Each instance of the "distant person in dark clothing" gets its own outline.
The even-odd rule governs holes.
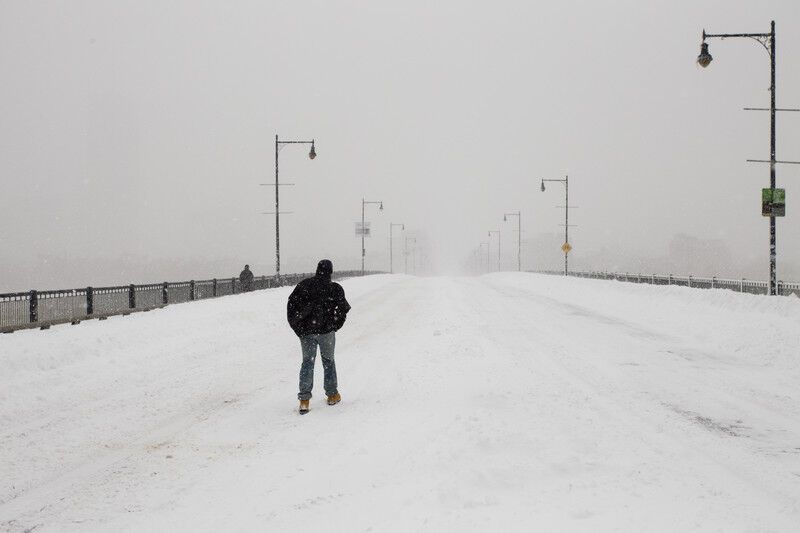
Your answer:
[[[334,405],[342,399],[337,388],[338,384],[334,358],[335,344],[335,332],[341,328],[345,322],[347,313],[351,308],[345,297],[344,289],[337,283],[330,281],[333,269],[331,260],[322,259],[318,264],[315,276],[301,281],[295,288],[289,297],[287,307],[287,316],[289,324],[300,339],[303,359],[300,371],[298,398],[300,402],[299,412],[304,415],[309,409],[309,401],[312,395],[314,366],[318,345],[320,350],[324,372],[324,385],[328,405]]]
[[[253,290],[253,282],[254,276],[248,265],[244,265],[244,270],[240,273],[239,278],[241,290],[243,292],[249,292]]]

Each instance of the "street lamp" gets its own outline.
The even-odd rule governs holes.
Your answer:
[[[776,43],[775,22],[771,20],[771,31],[766,33],[716,34],[702,33],[701,51],[697,59],[697,63],[704,68],[708,66],[712,60],[706,39],[711,38],[725,38],[742,37],[754,39],[764,47],[769,55],[771,64],[770,79],[770,87],[771,101],[769,110],[771,119],[770,128],[770,181],[770,187],[773,191],[776,187],[776,85],[776,54],[775,47]],[[776,220],[774,214],[770,214],[770,276],[768,290],[769,295],[777,295],[776,259]]]
[[[404,223],[390,223],[390,234],[389,232],[390,240],[390,273],[393,273],[393,227],[400,227],[402,232],[404,229]]]
[[[365,237],[366,233],[365,220],[365,205],[371,204],[375,204],[379,205],[379,211],[383,211],[384,207],[382,201],[367,201],[362,198],[362,206],[361,229],[362,252],[361,271],[361,275],[364,276],[365,274]]]
[[[701,46],[701,51],[697,58],[697,62],[701,67],[706,68],[710,64],[713,59],[708,50],[708,44],[702,41]],[[705,40],[705,34],[704,37]]]
[[[408,274],[408,256],[409,254],[408,249],[408,245],[409,241],[414,242],[414,247],[416,247],[416,238],[412,237],[405,237],[404,250],[405,262],[404,266],[404,270],[405,274]]]
[[[514,213],[504,213],[503,217],[503,221],[507,223],[507,217],[512,216],[516,216],[518,219],[518,271],[522,272],[521,271],[521,211]]]
[[[500,234],[500,230],[491,230],[489,231],[488,232],[489,242],[491,242],[491,237],[493,233],[497,233],[498,245],[498,271],[502,270],[501,269],[500,264],[501,258],[500,251],[501,253],[500,245],[501,247],[500,241],[501,243]]]
[[[486,254],[487,260],[487,273],[491,272],[490,271],[490,243],[486,242],[481,242],[479,245],[479,252],[480,254],[480,249],[484,246],[488,247],[487,248],[487,256]]]
[[[568,275],[568,254],[571,249],[571,245],[569,244],[568,233],[569,224],[568,222],[569,206],[568,183],[568,176],[565,176],[565,179],[541,179],[541,190],[543,193],[546,189],[545,182],[559,182],[565,184],[565,225],[564,223],[565,231],[565,241],[562,246],[562,250],[564,253],[564,276]]]
[[[293,185],[291,184],[280,184],[279,179],[279,159],[278,155],[281,146],[287,144],[310,144],[309,158],[313,160],[316,156],[315,145],[315,140],[307,141],[290,140],[286,141],[281,141],[276,133],[275,138],[275,184],[260,184],[263,185],[275,185],[275,212],[269,212],[263,214],[274,214],[276,218],[275,227],[276,271],[276,280],[280,285],[280,227],[279,216],[282,214],[279,208],[279,189],[280,185]],[[289,214],[289,212],[283,212],[283,214]]]

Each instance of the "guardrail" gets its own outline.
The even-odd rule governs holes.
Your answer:
[[[705,277],[664,275],[599,272],[588,272],[574,271],[567,275],[574,277],[610,280],[635,283],[644,283],[658,285],[673,285],[707,289],[726,289],[744,293],[766,295],[768,291],[768,282],[764,281],[741,279],[728,279],[713,277],[709,278]],[[777,293],[784,296],[793,295],[800,296],[800,283],[777,281]],[[552,275],[564,275],[563,271],[538,271],[537,273]]]
[[[262,276],[255,277],[249,290],[244,290],[238,278],[229,278],[137,285],[133,284],[107,287],[90,287],[61,290],[45,290],[0,294],[0,333],[10,333],[17,330],[32,328],[48,329],[52,325],[67,323],[76,324],[89,319],[105,319],[110,316],[123,315],[160,308],[171,304],[218,297],[256,290],[295,285],[301,280],[314,274],[285,274],[279,282],[273,277]],[[361,276],[361,270],[334,272],[334,279]],[[374,275],[380,272],[367,272]]]

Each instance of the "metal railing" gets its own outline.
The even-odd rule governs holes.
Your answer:
[[[728,279],[713,277],[676,276],[672,275],[641,274],[602,272],[588,272],[574,271],[567,274],[573,277],[610,280],[635,283],[644,283],[658,285],[672,285],[706,289],[726,289],[738,292],[763,295],[768,294],[768,282],[764,281],[741,279]],[[786,296],[791,295],[800,296],[800,283],[777,281],[777,294]],[[564,276],[564,271],[538,271],[537,273]]]
[[[0,333],[8,333],[21,329],[34,328],[47,329],[52,325],[64,323],[78,324],[83,320],[96,318],[101,320],[116,315],[122,315],[164,307],[169,304],[180,303],[284,286],[291,286],[314,274],[291,274],[281,276],[280,283],[273,277],[262,276],[254,278],[250,290],[244,290],[239,278],[230,278],[137,285],[133,284],[107,287],[90,287],[61,290],[45,290],[0,294]],[[335,272],[333,278],[338,280],[349,277],[361,276],[361,270]],[[369,275],[381,273],[376,271],[365,273]]]

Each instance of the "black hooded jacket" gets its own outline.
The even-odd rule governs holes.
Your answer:
[[[242,291],[251,291],[253,287],[254,276],[252,272],[249,268],[245,268],[239,275],[239,279]]]
[[[298,336],[313,334],[322,334],[339,330],[345,322],[347,313],[351,308],[345,297],[344,289],[337,283],[331,281],[332,263],[328,260],[323,260],[319,262],[315,276],[301,281],[295,288],[289,297],[287,307],[287,318],[290,326]]]

